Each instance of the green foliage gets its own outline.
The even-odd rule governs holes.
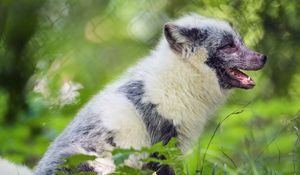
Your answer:
[[[294,113],[295,109],[299,110],[299,104],[287,103],[285,109],[279,108],[277,114],[281,113],[281,116],[277,116],[276,120],[271,120],[276,111],[268,109],[276,106],[280,101],[275,100],[265,108],[261,108],[261,103],[249,104],[241,109],[238,105],[228,106],[219,112],[220,116],[223,120],[208,127],[208,129],[201,139],[200,148],[195,148],[194,154],[189,155],[187,159],[189,163],[189,171],[193,172],[197,170],[203,174],[213,174],[211,173],[221,174],[225,171],[230,174],[288,174],[293,173],[297,174],[299,171],[299,157],[294,155],[297,155],[296,150],[299,150],[299,144],[298,137],[295,132],[299,126],[299,122],[300,118],[299,113]],[[230,111],[238,111],[236,113]]]
[[[144,147],[139,150],[138,150],[131,148],[129,149],[117,148],[112,151],[114,163],[115,163],[117,167],[115,175],[116,174],[131,174],[133,170],[134,171],[144,174],[150,173],[150,171],[146,170],[134,170],[128,166],[124,165],[124,161],[129,158],[130,155],[140,156],[143,155],[146,157],[140,160],[145,163],[154,162],[160,163],[162,165],[168,165],[173,168],[175,173],[183,175],[186,174],[184,170],[184,165],[183,156],[180,149],[176,146],[176,139],[172,138],[167,145],[163,145],[162,141],[150,147]],[[164,155],[165,159],[158,159],[146,156],[151,154],[152,153],[157,153],[158,158],[159,157]]]
[[[114,163],[116,166],[116,171],[112,174],[129,175],[135,174],[144,175],[150,175],[154,172],[146,169],[136,169],[128,166],[124,164],[125,160],[129,159],[130,156],[134,156],[141,157],[140,161],[144,163],[155,162],[159,163],[162,165],[167,165],[171,166],[174,170],[176,174],[184,175],[186,174],[184,170],[183,164],[184,160],[183,161],[183,156],[180,149],[176,145],[176,139],[172,138],[166,146],[161,142],[160,142],[150,147],[144,147],[138,150],[133,148],[126,149],[124,148],[115,148],[112,152],[112,156]],[[63,164],[58,167],[67,169],[73,174],[79,175],[82,174],[96,174],[91,172],[79,172],[76,167],[81,163],[88,161],[92,161],[96,159],[96,156],[93,156],[78,154],[69,157],[65,159]],[[166,159],[159,159],[148,157],[152,153],[157,153],[157,156],[161,156],[163,155]],[[58,171],[57,175],[61,175],[66,174]]]
[[[65,159],[63,164],[58,167],[61,168],[65,168],[69,170],[71,174],[78,175],[95,175],[98,173],[92,172],[80,172],[75,168],[81,163],[83,163],[90,160],[91,161],[96,159],[96,156],[85,155],[81,154],[77,154],[66,158]],[[70,174],[68,173],[66,173],[58,172],[57,175],[59,175]]]
[[[198,148],[200,150],[199,154],[186,155],[182,155],[181,150],[176,145],[176,139],[172,138],[168,144],[164,146],[161,142],[149,147],[144,147],[138,150],[131,148],[127,149],[121,148],[117,148],[112,151],[112,157],[116,166],[116,171],[112,174],[129,175],[133,174],[146,175],[154,174],[152,171],[145,169],[136,169],[125,165],[124,161],[133,156],[139,157],[141,162],[146,163],[153,162],[157,162],[163,165],[170,165],[178,175],[185,175],[194,174],[199,175],[214,174],[253,174],[257,175],[262,174],[271,174],[292,173],[296,174],[299,172],[300,152],[300,133],[298,127],[294,124],[300,121],[298,114],[278,130],[279,132],[258,150],[254,152],[248,147],[239,149],[243,155],[240,158],[230,155],[228,151],[231,150],[219,143],[213,144],[214,141],[220,141],[217,134],[222,127],[232,120],[234,116],[238,116],[243,114],[248,107],[249,104],[242,108],[238,109],[224,117],[217,125],[210,136],[208,141],[204,140],[205,146]],[[270,153],[266,154],[266,152],[274,146],[274,142],[283,136],[279,136],[289,128],[293,129],[291,130],[293,146],[286,150],[278,142],[276,145],[279,154],[274,157],[270,157]],[[79,163],[96,159],[92,156],[76,155],[66,159],[65,163],[61,166],[72,170],[72,173],[76,174],[76,167]],[[158,156],[162,155],[167,159],[159,159],[148,157],[152,153],[158,153]],[[192,162],[198,162],[197,169],[191,168]],[[255,144],[257,137],[255,135],[251,142]],[[287,150],[291,155],[287,157],[284,154]],[[275,164],[285,164],[287,165],[280,167]],[[285,158],[290,158],[290,162],[285,162]],[[291,166],[291,170],[287,169],[287,171],[285,166]],[[195,156],[196,160],[192,161],[193,158],[188,156]],[[225,131],[220,135],[226,135]],[[217,146],[218,151],[215,147],[210,146]],[[194,151],[195,154],[198,151]]]

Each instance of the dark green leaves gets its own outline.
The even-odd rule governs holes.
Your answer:
[[[129,158],[130,155],[141,156],[142,154],[144,158],[141,160],[143,163],[156,162],[161,164],[162,165],[166,165],[166,164],[173,168],[176,174],[182,175],[186,174],[184,171],[183,160],[183,156],[180,149],[176,146],[176,139],[172,138],[167,145],[163,145],[162,142],[160,142],[150,147],[144,147],[139,150],[136,150],[132,148],[128,149],[122,149],[120,148],[113,150],[112,155],[113,153],[113,159],[117,167],[116,173],[114,174],[122,174],[127,175],[132,174],[134,170],[135,171],[139,174],[143,174],[152,173],[148,170],[140,170],[131,168],[124,165],[124,161]],[[153,153],[157,153],[158,155],[157,157],[163,156],[166,158],[164,159],[158,159],[150,157],[148,156]]]
[[[77,166],[81,163],[83,163],[90,160],[95,160],[96,158],[96,156],[86,155],[81,154],[78,154],[65,158],[65,160],[64,164],[61,165],[60,168],[70,170],[70,173],[76,175],[95,175],[98,173],[92,172],[80,172],[77,168]],[[58,172],[57,175],[63,175],[66,173]]]

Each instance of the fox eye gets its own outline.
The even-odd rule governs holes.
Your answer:
[[[222,48],[219,49],[224,49],[233,48],[236,46],[232,43],[227,43],[229,44],[226,44],[220,47]]]

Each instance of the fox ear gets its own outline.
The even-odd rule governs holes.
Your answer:
[[[182,34],[182,27],[176,25],[171,23],[166,23],[164,26],[164,34],[167,41],[172,49],[177,52],[182,53],[183,47],[184,49],[184,43],[185,45],[188,41],[188,38]]]
[[[164,26],[164,34],[167,41],[172,50],[173,50],[177,53],[182,54],[183,57],[189,57],[195,52],[197,47],[202,45],[203,41],[208,37],[208,33],[206,29],[188,28],[183,27],[176,25],[172,23],[166,23]]]

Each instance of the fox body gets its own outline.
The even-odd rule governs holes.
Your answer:
[[[57,166],[63,163],[63,158],[76,154],[96,155],[97,159],[77,166],[80,171],[94,171],[100,174],[107,174],[114,171],[114,166],[111,156],[111,150],[117,147],[126,148],[133,147],[138,149],[161,141],[165,144],[173,137],[177,138],[181,149],[184,153],[199,136],[206,122],[214,111],[224,102],[230,90],[235,87],[247,89],[254,87],[254,81],[238,69],[255,70],[262,68],[266,60],[266,56],[246,48],[240,36],[226,21],[204,17],[195,14],[191,14],[164,25],[164,33],[157,47],[146,57],[130,69],[120,78],[108,86],[89,101],[81,110],[74,119],[60,135],[55,140],[39,163],[35,170],[36,175],[51,175],[58,171],[68,171]],[[141,167],[140,162],[127,160],[129,165]],[[157,171],[161,166],[148,166]],[[169,174],[172,174],[172,170],[167,170]]]

